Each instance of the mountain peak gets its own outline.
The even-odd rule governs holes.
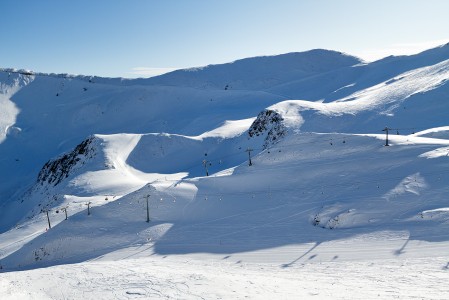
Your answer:
[[[315,75],[358,64],[362,62],[360,59],[337,51],[321,49],[315,49],[304,52],[295,52],[271,56],[262,56],[240,59],[233,62],[222,64],[210,65],[203,67],[178,70],[156,77],[148,79],[148,82],[153,85],[174,85],[208,89],[236,89],[240,90],[245,89],[265,89],[290,81]]]

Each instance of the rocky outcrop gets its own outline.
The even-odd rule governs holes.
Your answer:
[[[86,159],[92,158],[95,154],[95,152],[92,146],[94,138],[93,136],[85,140],[81,143],[71,152],[63,155],[53,160],[48,161],[43,167],[39,173],[37,181],[43,186],[45,182],[54,186],[58,185],[63,179],[68,177],[70,173],[77,165],[82,164],[86,161]]]
[[[287,132],[287,129],[283,122],[284,120],[280,114],[273,110],[266,109],[260,113],[250,127],[248,131],[249,138],[264,136],[263,148],[265,149],[274,144],[278,142],[281,138],[285,136]]]

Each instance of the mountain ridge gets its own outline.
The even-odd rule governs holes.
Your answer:
[[[392,232],[393,241],[388,240],[381,257],[393,258],[407,250],[404,258],[422,254],[419,247],[423,241],[438,253],[437,243],[449,244],[449,236],[440,233],[448,228],[447,188],[447,130],[449,59],[446,46],[409,57],[388,58],[382,62],[351,64],[359,60],[349,57],[336,64],[327,64],[335,57],[343,57],[339,52],[315,51],[316,61],[311,61],[298,73],[287,71],[282,83],[264,81],[272,66],[265,65],[266,70],[260,73],[240,65],[264,60],[260,58],[228,64],[225,68],[236,66],[243,77],[234,79],[235,85],[217,71],[215,75],[219,80],[206,88],[200,85],[204,78],[178,85],[179,79],[159,85],[131,85],[84,78],[0,73],[0,103],[3,113],[0,149],[1,202],[0,221],[0,257],[6,271],[78,262],[142,246],[156,256],[201,254],[229,255],[237,264],[240,253],[275,252],[280,248],[310,245],[309,256],[298,256],[298,251],[287,252],[291,260],[287,265],[323,257],[327,261],[352,259],[352,252],[340,245],[348,240],[351,246],[362,236],[362,247],[372,245],[371,236],[382,240]],[[371,250],[357,255],[357,259],[365,259],[376,251]],[[396,246],[402,242],[407,231],[407,240],[402,248]],[[92,146],[85,140],[90,137],[95,140]],[[192,77],[200,71],[187,71]],[[253,78],[254,82],[245,83],[246,78]],[[221,66],[205,68],[214,71]],[[299,97],[286,97],[291,93]]]
[[[312,56],[316,58],[305,67],[313,67],[323,56],[327,56],[326,63],[336,58],[343,58],[343,67],[325,67],[323,72],[312,72],[305,78],[299,79],[287,71],[286,83],[269,88],[255,91],[227,89],[221,83],[217,89],[208,90],[177,86],[161,86],[148,84],[156,79],[149,78],[146,85],[122,85],[123,79],[104,79],[86,76],[78,77],[61,75],[54,77],[32,75],[26,70],[21,74],[0,72],[0,78],[4,107],[9,115],[7,124],[2,125],[5,142],[0,145],[2,153],[14,153],[15,158],[1,160],[3,170],[14,170],[13,177],[23,176],[30,181],[46,161],[62,152],[68,151],[91,134],[111,134],[125,132],[142,134],[150,132],[167,132],[190,136],[199,135],[215,129],[228,120],[241,120],[255,117],[263,110],[284,100],[301,99],[312,102],[300,109],[301,118],[306,119],[301,130],[314,131],[328,131],[333,128],[346,132],[360,132],[378,130],[388,124],[388,106],[375,113],[367,112],[368,118],[361,113],[353,120],[326,117],[320,111],[326,111],[326,102],[330,108],[343,99],[358,98],[357,93],[377,95],[369,90],[376,86],[387,91],[405,80],[407,73],[398,73],[414,66],[438,62],[445,58],[449,60],[449,44],[411,56],[391,58],[368,64],[359,64],[360,60],[337,51],[319,50],[273,56],[244,59],[228,64],[211,66],[205,69],[227,68],[249,63],[249,66],[262,60],[283,60],[280,66],[287,64],[295,57],[306,59]],[[406,120],[397,123],[396,127],[414,127],[419,131],[431,126],[444,126],[444,97],[447,84],[443,80],[441,85],[423,93],[433,93],[432,101],[443,107],[426,113],[438,115],[438,123],[427,118],[426,124],[406,124]],[[405,117],[411,108],[399,110],[398,103],[405,100],[393,95],[391,109]],[[14,185],[7,179],[6,186],[0,187],[0,194],[7,198],[11,196]],[[356,130],[348,126],[351,122],[365,125]],[[29,150],[33,151],[36,163],[26,158]],[[422,98],[422,93],[413,92],[412,100]],[[48,142],[43,144],[33,136],[41,136]],[[409,67],[392,68],[391,62]],[[181,71],[193,76],[202,72]],[[157,78],[166,80],[172,75],[163,75]],[[293,94],[306,97],[289,97],[285,94]],[[414,113],[418,113],[419,107],[414,104]],[[311,103],[316,101],[324,103],[319,105]],[[256,76],[254,81],[260,84]],[[361,78],[360,84],[356,78]]]

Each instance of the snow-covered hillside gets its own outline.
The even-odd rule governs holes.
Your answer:
[[[154,85],[173,85],[193,87],[203,89],[247,90],[266,90],[275,86],[294,80],[298,80],[312,77],[321,74],[358,64],[362,61],[355,57],[339,52],[319,49],[298,53],[291,53],[275,56],[269,56],[250,58],[235,61],[231,63],[219,65],[211,65],[204,67],[179,70],[173,72],[149,79],[148,83]]]
[[[0,177],[0,269],[0,292],[10,298],[82,298],[89,289],[93,298],[217,298],[307,297],[332,298],[415,297],[436,299],[449,297],[445,283],[448,279],[449,219],[449,117],[449,44],[413,56],[391,57],[369,64],[339,52],[323,50],[241,60],[228,64],[173,72],[156,78],[131,80],[7,71],[0,72]],[[49,272],[59,277],[52,286],[44,284]],[[127,270],[127,285],[119,276],[119,270]],[[345,268],[360,276],[356,281],[352,275],[342,273]],[[234,293],[223,286],[221,280],[226,284],[235,285]],[[15,272],[57,265],[51,269]],[[174,269],[183,269],[183,275],[172,275]],[[80,282],[85,276],[92,276],[93,282]],[[106,279],[113,286],[109,288],[100,282]],[[59,284],[65,292],[58,294]],[[39,278],[34,284],[28,278]],[[216,268],[224,277],[217,277]]]

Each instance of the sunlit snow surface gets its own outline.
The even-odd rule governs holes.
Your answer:
[[[370,64],[362,64],[344,54],[340,60],[330,64],[336,53],[315,52],[305,62],[321,63],[283,74],[268,60],[268,70],[261,69],[256,82],[251,82],[251,71],[244,68],[258,61],[246,61],[165,75],[151,81],[123,82],[110,79],[1,73],[2,89],[0,104],[6,117],[0,123],[6,134],[0,144],[2,185],[0,192],[7,201],[1,203],[0,268],[0,291],[1,299],[299,299],[387,299],[394,298],[449,299],[449,152],[447,87],[449,50],[444,46],[412,57],[390,58]],[[72,149],[90,135],[92,155],[81,156],[71,171],[58,185],[35,183],[36,174],[47,160]],[[247,129],[263,109],[278,112],[287,131],[266,147],[266,131],[249,139]],[[236,68],[235,81],[220,72]],[[386,147],[385,125],[391,128]],[[8,75],[20,79],[9,84]],[[270,78],[270,67],[279,78]]]

